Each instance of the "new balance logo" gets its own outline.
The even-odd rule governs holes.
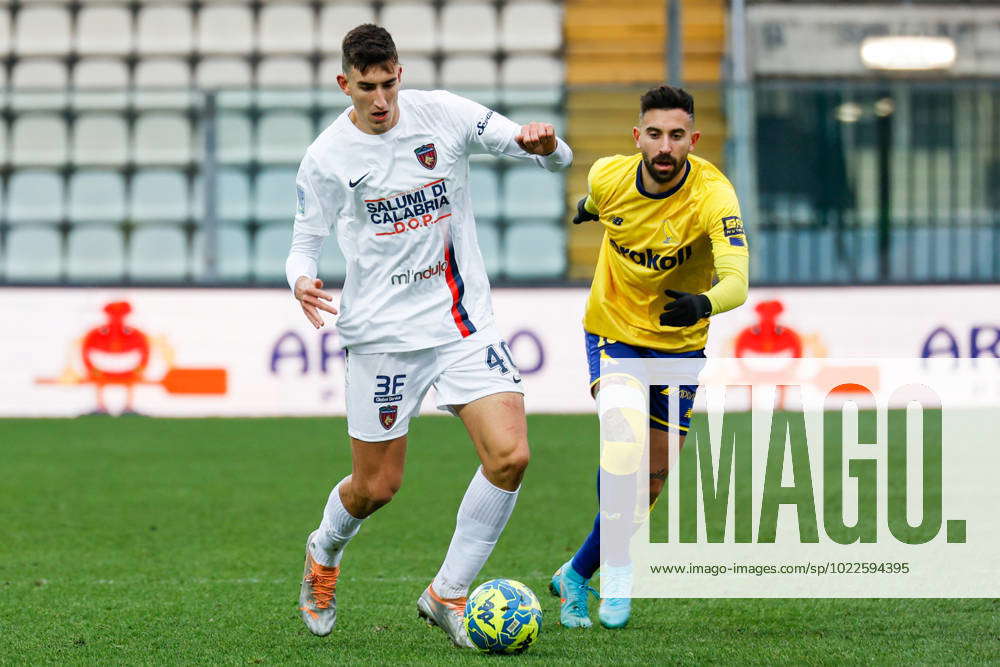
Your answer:
[[[349,186],[350,188],[354,188],[356,186],[370,174],[370,172],[367,172],[359,178],[353,181],[349,180]]]

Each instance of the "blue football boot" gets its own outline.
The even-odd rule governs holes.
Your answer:
[[[561,598],[560,623],[565,627],[578,627],[585,628],[593,626],[589,616],[588,604],[590,595],[598,597],[597,591],[589,586],[589,580],[583,578],[571,566],[570,560],[555,572],[550,582],[549,587],[550,592]]]
[[[602,626],[611,629],[616,629],[624,627],[630,618],[633,575],[633,569],[631,564],[625,566],[615,567],[606,565],[601,569],[602,585],[602,597],[599,609],[599,619]]]

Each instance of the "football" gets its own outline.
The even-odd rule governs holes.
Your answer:
[[[542,613],[538,599],[528,587],[517,581],[509,579],[495,579],[482,584],[469,595],[465,610],[465,629],[473,645],[483,652],[511,654],[523,653],[538,638],[542,624]]]

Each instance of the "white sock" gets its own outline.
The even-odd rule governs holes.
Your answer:
[[[343,555],[343,550],[347,544],[357,533],[364,519],[355,518],[345,509],[340,496],[340,486],[344,483],[343,479],[331,492],[324,511],[323,519],[310,544],[310,551],[314,559],[321,564],[328,567],[334,567],[339,565]]]
[[[459,507],[455,531],[445,559],[432,584],[434,592],[443,599],[465,597],[471,584],[479,573],[492,551],[512,512],[517,499],[518,491],[506,491],[495,486],[486,479],[480,466],[473,478]]]

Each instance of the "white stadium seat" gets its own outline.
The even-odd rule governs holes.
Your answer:
[[[562,215],[564,207],[563,178],[561,174],[547,171],[536,166],[513,167],[505,173],[503,187],[503,213],[515,225],[526,219],[538,219],[557,218]]]
[[[190,103],[191,97],[189,90],[191,83],[190,69],[185,61],[175,58],[142,58],[135,68],[135,104],[141,108],[184,108]]]
[[[216,278],[223,281],[245,280],[248,275],[250,266],[249,255],[249,237],[245,227],[234,225],[220,225],[217,230],[216,247]],[[195,277],[199,279],[205,279],[205,236],[200,230],[195,234],[192,270]]]
[[[443,8],[441,16],[441,41],[443,49],[447,52],[494,52],[498,46],[497,15],[493,3],[461,2],[450,2]]]
[[[122,165],[128,161],[128,146],[127,127],[123,117],[117,115],[103,114],[84,114],[78,117],[73,128],[72,159],[74,163],[88,165]]]
[[[73,72],[73,104],[78,109],[114,109],[123,108],[127,103],[128,73],[126,66],[121,60],[106,58],[86,58],[77,63]]]
[[[61,222],[64,212],[63,196],[64,188],[63,178],[58,172],[43,170],[25,170],[12,173],[8,188],[7,199],[7,218],[10,223],[43,222]]]
[[[497,100],[497,68],[494,61],[486,56],[454,56],[446,59],[442,66],[441,79],[443,87],[462,96],[467,97],[487,106],[493,106]]]
[[[141,7],[139,11],[136,43],[139,53],[145,55],[180,55],[189,53],[194,45],[191,13],[187,6],[179,4],[167,4],[165,5],[149,5]]]
[[[67,103],[66,89],[68,85],[68,73],[65,65],[58,60],[45,58],[22,59],[14,65],[11,78],[10,102],[13,108],[36,111],[43,109],[63,109]]]
[[[6,247],[6,278],[12,281],[36,281],[55,280],[59,278],[62,267],[60,233],[54,228],[23,228],[15,227],[8,232]]]
[[[246,222],[250,217],[250,190],[249,179],[245,171],[232,169],[221,169],[216,176],[216,194],[217,216],[220,221]]]
[[[564,80],[564,72],[562,63],[557,57],[541,56],[511,56],[502,63],[500,73],[500,81],[503,88],[503,95],[506,102],[513,105],[524,104],[555,105],[560,101]]]
[[[64,55],[70,51],[70,14],[68,8],[52,5],[47,6],[30,6],[22,8],[18,14],[15,26],[14,52],[21,56],[36,55]]]
[[[297,164],[301,161],[306,149],[314,138],[311,120],[304,114],[289,112],[274,112],[263,115],[258,122],[257,129],[256,158],[265,163],[292,163]]]
[[[319,28],[319,47],[322,52],[340,54],[343,38],[350,29],[365,23],[375,23],[375,14],[371,3],[353,3],[327,2],[321,9]]]
[[[565,234],[562,227],[549,224],[529,224],[524,225],[508,227],[505,236],[505,268],[507,277],[524,279],[539,278],[561,278],[566,268]]]
[[[258,46],[263,53],[311,53],[315,46],[315,23],[311,7],[306,4],[283,4],[265,3],[259,15],[258,38]]]
[[[417,89],[434,89],[438,87],[438,79],[436,67],[432,59],[424,56],[407,55],[400,61],[403,69],[402,76],[403,87]]]
[[[492,279],[496,277],[500,274],[503,260],[499,231],[495,225],[491,224],[482,224],[477,221],[476,230],[478,242],[481,251],[488,276]]]
[[[495,169],[482,165],[472,165],[470,171],[469,185],[471,190],[474,214],[477,220],[489,220],[500,216],[499,180]]]
[[[284,282],[285,274],[285,261],[287,257],[291,241],[292,228],[291,219],[287,222],[268,225],[258,230],[255,241],[253,268],[255,280],[259,282]]]
[[[311,105],[313,101],[312,67],[306,59],[297,57],[273,57],[263,59],[258,65],[256,73],[257,95],[257,104],[266,107],[306,107]]]
[[[180,164],[189,162],[192,158],[192,144],[191,129],[187,118],[179,114],[157,113],[149,113],[141,115],[135,125],[134,157],[137,163],[152,164]]]
[[[559,2],[539,2],[535,1],[521,2],[507,2],[503,8],[501,18],[501,46],[508,51],[555,51],[562,46],[562,10]]]
[[[118,280],[122,278],[124,267],[124,246],[122,234],[117,228],[73,228],[69,234],[67,265],[67,275],[71,280],[85,282],[85,281]]]
[[[83,55],[126,55],[132,50],[132,17],[127,7],[108,5],[92,5],[84,4],[77,17],[76,34],[76,51]]]
[[[116,223],[125,219],[125,188],[124,179],[120,172],[101,170],[82,170],[74,173],[69,182],[69,217],[73,223]]]
[[[253,48],[253,17],[249,6],[240,4],[222,4],[218,5],[208,5],[202,8],[198,16],[198,29],[197,48],[202,53],[248,54]]]
[[[552,124],[554,127],[558,136],[564,137],[566,130],[566,122],[564,116],[556,111],[552,108],[533,106],[512,108],[508,114],[509,118],[520,125],[524,125],[530,122],[540,122]]]
[[[136,223],[160,223],[185,222],[189,216],[191,203],[187,178],[182,171],[164,169],[153,169],[138,171],[133,177],[129,200],[129,218]]]
[[[233,57],[208,58],[199,63],[195,76],[196,86],[204,90],[211,89],[218,89],[218,105],[224,107],[244,107],[249,106],[251,96],[249,91],[252,79],[250,65],[245,59]]]
[[[256,220],[264,222],[284,220],[291,221],[295,212],[295,188],[296,168],[279,168],[265,168],[258,174],[254,195],[254,216]]]
[[[390,32],[400,54],[412,52],[422,53],[435,51],[439,44],[437,24],[433,6],[428,3],[402,3],[385,5],[382,10],[380,24]]]
[[[226,163],[247,163],[251,158],[252,152],[251,127],[249,117],[243,113],[235,113],[221,112],[216,115],[216,156],[219,162]]]
[[[49,165],[56,165],[64,163],[67,157],[67,136],[65,123],[62,117],[54,114],[33,114],[20,116],[13,124],[11,145],[12,149],[11,160],[20,166]]]
[[[182,229],[175,227],[140,228],[133,232],[130,239],[127,263],[128,274],[131,279],[140,281],[149,280],[182,280],[187,273],[188,255],[185,235]]]
[[[11,28],[10,13],[7,11],[0,11],[0,57],[6,56],[10,52],[11,40]]]

